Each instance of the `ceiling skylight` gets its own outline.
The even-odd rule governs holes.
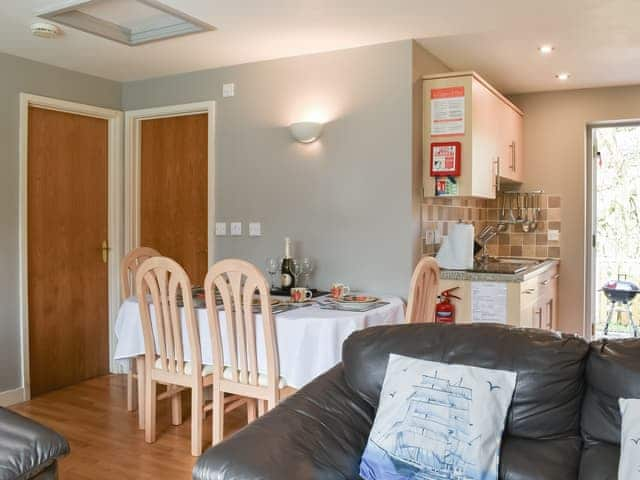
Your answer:
[[[155,0],[78,0],[63,3],[63,7],[58,6],[54,9],[47,9],[38,13],[40,17],[50,20],[102,37],[131,46],[135,46],[155,41],[207,31],[216,30],[213,26],[163,4]]]

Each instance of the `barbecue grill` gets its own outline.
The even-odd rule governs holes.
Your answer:
[[[638,337],[638,331],[632,315],[631,307],[631,303],[637,294],[640,293],[640,287],[633,282],[627,280],[625,275],[625,279],[611,280],[607,281],[601,289],[609,301],[610,305],[604,330],[604,336],[608,335],[609,326],[617,306],[621,305],[627,313],[634,337]]]

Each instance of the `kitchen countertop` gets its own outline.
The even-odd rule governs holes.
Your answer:
[[[559,264],[559,259],[554,259],[550,258],[540,263],[533,265],[523,271],[514,274],[500,273],[493,273],[465,270],[454,270],[440,269],[440,279],[445,280],[470,281],[505,282],[512,283],[519,283],[527,280]]]

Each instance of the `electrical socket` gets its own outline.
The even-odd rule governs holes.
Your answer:
[[[241,236],[242,234],[242,223],[240,222],[231,222],[230,227],[231,235],[234,236]]]
[[[216,236],[226,236],[227,234],[226,222],[216,222],[215,227],[215,232]]]

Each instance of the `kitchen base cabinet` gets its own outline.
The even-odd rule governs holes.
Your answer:
[[[559,278],[557,261],[550,261],[526,275],[523,281],[502,281],[506,286],[506,323],[512,326],[553,330],[557,330],[557,286]],[[452,293],[462,298],[461,300],[451,299],[456,309],[455,315],[456,323],[471,323],[475,321],[472,306],[472,285],[474,281],[487,282],[492,280],[483,279],[478,273],[475,280],[462,280],[440,279],[440,292],[450,288],[459,287]]]

